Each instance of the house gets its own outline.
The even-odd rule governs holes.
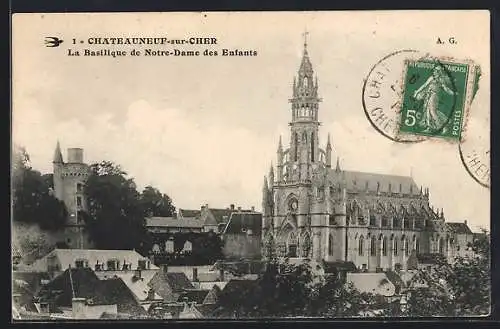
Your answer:
[[[243,211],[237,211],[230,214],[229,220],[223,232],[223,239],[224,243],[223,252],[225,259],[229,260],[250,259],[261,259],[261,249],[262,213]]]
[[[447,227],[449,232],[451,236],[449,240],[448,256],[448,260],[451,261],[457,257],[463,257],[472,256],[473,252],[470,246],[474,240],[474,234],[467,225],[467,221],[462,222],[451,222],[447,223]]]
[[[48,313],[71,314],[71,318],[86,319],[99,319],[104,312],[119,314],[126,314],[134,318],[146,317],[147,313],[144,309],[137,301],[133,294],[120,278],[115,278],[103,280],[99,279],[92,269],[88,268],[72,268],[65,271],[61,274],[57,276],[41,289],[35,298],[37,308],[40,313]]]
[[[185,218],[163,217],[147,217],[146,220],[146,227],[149,232],[153,234],[166,233],[199,233],[203,232],[203,221],[196,218]]]
[[[120,278],[134,296],[137,302],[146,310],[148,310],[151,304],[157,301],[161,301],[164,299],[151,288],[148,284],[154,276],[158,270],[133,270],[131,271],[99,271],[95,272],[98,278],[102,280],[117,278]]]
[[[237,207],[233,204],[226,208],[212,208],[207,204],[201,206],[200,210],[196,210],[178,209],[178,219],[184,219],[195,218],[199,220],[203,223],[203,231],[206,232],[212,231],[218,233],[223,233],[225,227],[226,227],[232,213],[237,212],[255,212],[254,207],[251,207],[251,209],[242,209],[241,207]]]
[[[181,294],[187,290],[191,290],[195,288],[188,279],[184,273],[179,273],[167,272],[162,270],[155,273],[155,274],[148,284],[148,286],[154,290],[158,295],[162,297],[164,302],[176,302]]]
[[[12,271],[12,290],[13,304],[20,313],[27,312],[37,312],[37,309],[34,303],[34,296],[41,290],[43,286],[50,282],[50,278],[48,273],[40,272],[26,272]]]
[[[152,264],[150,260],[133,250],[108,250],[86,249],[54,249],[42,258],[36,261],[27,268],[31,271],[38,272],[46,272],[50,273],[54,276],[69,268],[90,268],[96,271],[128,271],[138,269],[150,270],[159,269],[156,265]]]
[[[355,265],[353,262],[339,261],[328,262],[323,260],[321,263],[324,274],[328,276],[335,276],[339,280],[345,282],[347,279],[347,273],[352,272],[356,272],[357,270]]]
[[[408,259],[408,270],[427,269],[440,266],[442,264],[446,263],[446,258],[442,254],[438,253],[432,253],[418,254],[412,253]]]

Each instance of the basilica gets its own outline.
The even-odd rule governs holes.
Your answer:
[[[429,203],[429,189],[418,186],[412,177],[344,170],[339,164],[339,159],[332,167],[332,145],[329,134],[325,149],[319,147],[319,107],[321,100],[318,93],[318,85],[305,43],[298,75],[294,78],[290,109],[291,115],[289,145],[284,145],[280,137],[277,152],[277,164],[264,179],[263,190],[263,254],[269,256],[269,247],[280,257],[332,262],[353,262],[357,268],[369,271],[380,271],[406,267],[409,258],[424,254],[440,254],[449,259],[467,249],[466,243],[452,227],[465,226],[465,231],[470,232],[466,223],[446,223],[442,210],[436,210]]]

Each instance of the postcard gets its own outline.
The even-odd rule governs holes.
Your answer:
[[[206,12],[13,14],[12,19],[12,318],[16,321],[44,320],[151,319],[162,321],[193,319],[375,318],[488,316],[490,312],[490,41],[490,12],[475,10],[437,11]]]

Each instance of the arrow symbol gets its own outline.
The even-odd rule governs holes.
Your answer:
[[[58,47],[62,42],[63,44],[63,40],[58,38],[59,37],[46,37],[45,39],[45,43],[46,47]]]

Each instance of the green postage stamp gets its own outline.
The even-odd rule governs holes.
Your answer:
[[[443,60],[426,58],[417,60],[408,60],[405,64],[404,81],[399,129],[400,133],[418,135],[440,137],[455,140],[460,140],[466,118],[471,71],[471,63],[460,63]]]

